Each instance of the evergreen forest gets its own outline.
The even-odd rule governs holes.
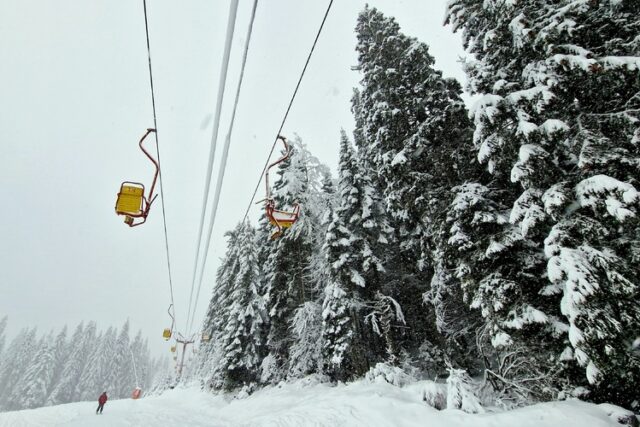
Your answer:
[[[285,209],[300,204],[300,218],[278,238],[272,239],[273,228],[264,217],[255,226],[246,220],[227,232],[227,250],[220,264],[202,331],[211,339],[203,344],[191,373],[207,389],[251,393],[258,388],[312,375],[328,383],[346,382],[372,375],[383,375],[391,382],[411,378],[447,381],[474,396],[461,392],[458,408],[473,409],[473,401],[506,407],[574,397],[640,410],[640,353],[637,346],[640,333],[640,11],[639,0],[449,0],[445,25],[461,34],[468,57],[463,62],[466,84],[442,76],[426,43],[404,34],[396,20],[369,6],[360,12],[356,25],[359,86],[353,89],[351,108],[356,124],[354,132],[336,134],[340,149],[337,176],[310,152],[300,137],[289,135],[293,153],[278,169],[272,185],[276,205]],[[75,333],[95,337],[95,326],[87,325]],[[106,342],[119,343],[116,332],[109,329]],[[0,371],[1,384],[15,372]],[[50,338],[47,350],[55,351],[57,339]],[[0,395],[0,402],[9,406],[10,396]]]
[[[130,398],[136,386],[148,393],[150,386],[162,387],[163,375],[168,372],[168,361],[151,358],[147,342],[139,331],[132,339],[128,320],[120,330],[111,326],[105,331],[99,330],[95,322],[80,323],[70,334],[66,326],[56,334],[52,331],[40,336],[35,328],[20,330],[8,344],[4,333],[9,319],[5,317],[0,320],[0,411],[12,411],[82,401],[95,401],[102,392],[106,391],[110,399]]]

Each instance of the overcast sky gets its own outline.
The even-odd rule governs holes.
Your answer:
[[[146,128],[153,127],[142,0],[0,0],[0,201],[0,315],[9,315],[8,335],[25,326],[37,326],[41,333],[85,320],[96,320],[101,328],[121,324],[129,317],[133,329],[142,329],[155,353],[169,350],[160,335],[168,324],[169,291],[160,202],[154,205],[146,225],[131,229],[113,211],[121,180],[150,182],[154,169],[136,145]],[[220,65],[229,6],[227,1],[185,0],[147,0],[161,152],[178,327],[184,329]],[[214,273],[225,248],[224,231],[233,227],[243,215],[328,1],[263,0],[258,7],[223,190],[195,323],[199,326],[214,284]],[[358,12],[364,7],[365,1],[336,0],[283,133],[290,136],[297,132],[313,153],[336,171],[340,128],[353,129],[349,98],[360,77],[349,68],[356,63],[354,28]],[[369,0],[369,4],[396,18],[404,32],[429,44],[437,65],[446,76],[464,79],[458,59],[463,55],[460,38],[442,25],[446,0]],[[218,147],[226,133],[252,1],[240,1]],[[249,217],[256,223],[261,208],[254,206]]]

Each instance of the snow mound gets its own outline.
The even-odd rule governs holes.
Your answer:
[[[500,413],[468,414],[461,411],[448,409],[439,411],[426,404],[423,399],[426,382],[417,382],[402,388],[383,382],[361,381],[346,385],[310,384],[300,382],[266,388],[242,399],[205,393],[196,388],[175,389],[161,395],[134,400],[107,401],[103,415],[95,415],[95,402],[83,402],[15,412],[0,413],[0,427],[70,426],[74,427],[101,426],[214,426],[369,426],[398,426],[461,427],[465,426],[486,427],[558,427],[605,427],[620,426],[610,414],[624,411],[611,405],[599,406],[578,401],[552,402]]]

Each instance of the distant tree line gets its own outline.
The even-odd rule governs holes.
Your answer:
[[[139,331],[131,340],[128,320],[119,331],[111,326],[105,331],[99,331],[95,322],[81,323],[76,327],[72,335],[68,336],[66,326],[56,334],[52,331],[39,337],[35,328],[21,330],[6,347],[4,333],[7,323],[7,316],[0,321],[0,411],[6,411],[35,408],[79,401],[96,400],[103,391],[107,391],[110,399],[128,398],[136,386],[145,389],[153,384],[161,371],[167,370],[167,362],[151,358],[147,342]]]
[[[270,239],[271,227],[264,218],[256,228],[245,221],[227,233],[228,247],[218,273],[202,332],[212,337],[200,353],[199,376],[213,389],[250,391],[260,386],[317,373],[334,382],[358,379],[380,363],[432,378],[452,368],[483,376],[500,402],[511,405],[574,396],[639,409],[640,360],[630,347],[640,330],[640,42],[640,8],[637,1],[450,0],[446,22],[461,33],[470,58],[464,63],[470,93],[478,98],[471,112],[466,109],[460,84],[436,70],[427,45],[401,33],[397,22],[369,6],[362,11],[356,25],[358,66],[362,79],[351,100],[356,126],[352,136],[340,135],[339,177],[336,181],[298,138],[292,141],[293,154],[280,168],[273,187],[277,207],[302,206],[300,219],[278,239]]]

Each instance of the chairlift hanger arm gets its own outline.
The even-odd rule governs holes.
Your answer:
[[[271,238],[276,238],[282,234],[284,228],[289,228],[297,221],[299,214],[300,208],[297,202],[295,203],[292,211],[280,210],[276,209],[275,201],[271,195],[269,179],[269,170],[273,167],[281,163],[290,157],[291,151],[290,147],[285,137],[278,135],[277,139],[282,140],[285,148],[285,152],[283,156],[268,166],[265,170],[265,175],[266,197],[261,202],[265,202],[265,213],[270,223],[276,227],[276,231],[272,234]]]
[[[148,128],[146,132],[140,140],[138,145],[143,152],[155,166],[155,172],[151,187],[150,186],[149,194],[148,198],[145,199],[147,204],[145,211],[148,213],[150,206],[153,202],[157,196],[157,195],[152,198],[159,173],[159,164],[157,160],[152,157],[148,151],[144,148],[143,143],[147,136],[151,133],[157,131],[152,128]]]
[[[273,167],[283,162],[290,157],[291,152],[290,147],[285,137],[279,134],[277,139],[282,140],[285,148],[285,154],[281,158],[270,164],[267,168],[265,172],[266,198],[263,200],[270,200],[271,198],[269,178],[269,170]]]

